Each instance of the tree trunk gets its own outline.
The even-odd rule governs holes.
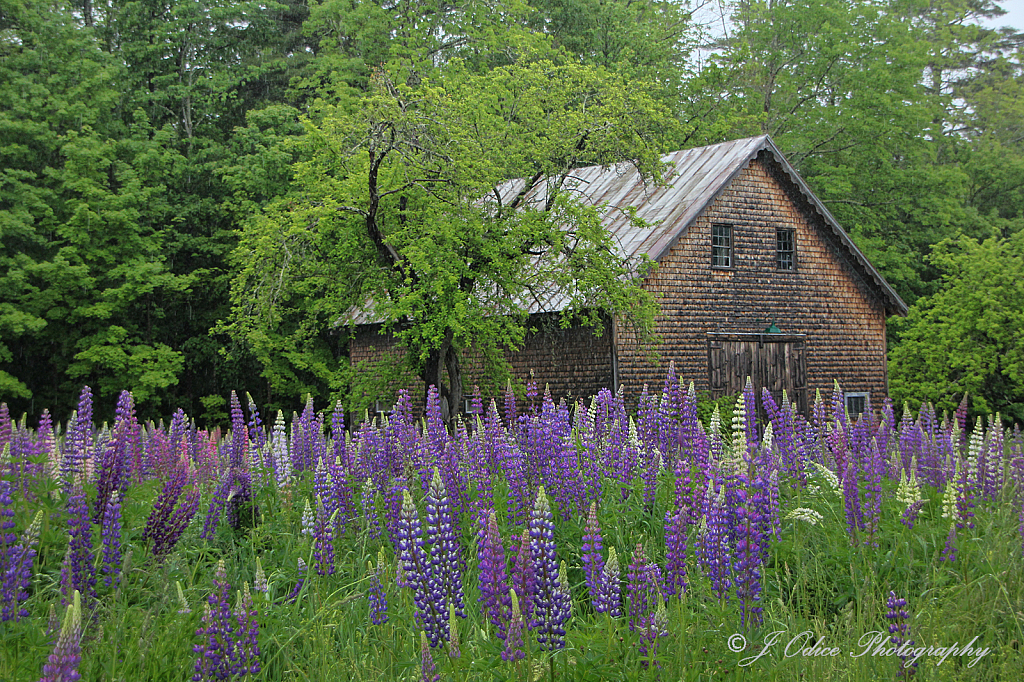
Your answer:
[[[448,330],[446,337],[440,348],[431,351],[426,361],[421,375],[428,393],[431,385],[437,388],[441,409],[442,418],[449,427],[453,427],[455,416],[461,412],[463,392],[461,370],[458,356],[459,350],[452,345],[453,330]],[[447,372],[447,381],[445,376]]]

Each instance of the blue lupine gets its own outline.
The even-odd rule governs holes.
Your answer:
[[[333,575],[335,571],[334,526],[334,520],[332,516],[328,515],[328,511],[322,498],[318,498],[314,536],[314,548],[315,570],[318,575]]]
[[[533,608],[533,617],[532,626],[537,630],[540,647],[551,650],[565,647],[565,631],[563,627],[567,617],[562,608],[558,575],[559,570],[554,539],[554,528],[552,512],[543,486],[540,486],[529,524],[530,547],[534,562],[537,584]]]
[[[102,519],[102,533],[103,560],[102,571],[105,575],[104,582],[106,586],[118,587],[121,567],[121,534],[122,526],[120,497],[118,491],[114,490],[107,501]]]
[[[581,546],[581,557],[587,586],[592,602],[599,589],[600,576],[603,565],[602,555],[603,551],[603,546],[600,526],[597,519],[596,502],[591,502]]]
[[[889,641],[897,650],[906,643],[906,648],[913,649],[914,640],[909,640],[909,614],[905,608],[907,603],[905,599],[898,597],[894,591],[890,591],[887,601],[888,610],[886,617],[890,622],[888,629],[891,636]],[[900,655],[901,663],[896,677],[912,677],[916,671],[917,663],[916,659],[908,664],[906,655]]]
[[[615,547],[610,547],[608,558],[604,563],[601,574],[600,591],[594,602],[594,610],[598,613],[606,612],[613,618],[621,618],[621,571]]]
[[[443,625],[444,613],[441,609],[445,603],[441,582],[436,576],[424,546],[423,535],[419,513],[408,490],[404,490],[402,507],[395,533],[398,559],[402,564],[404,580],[413,591],[417,622],[422,626],[430,640],[431,646],[437,646],[445,637]]]
[[[448,614],[448,604],[452,604],[460,617],[465,618],[465,604],[461,573],[461,550],[454,524],[454,517],[449,504],[447,492],[439,472],[436,468],[425,499],[426,515],[426,538],[430,545],[430,562],[433,579],[439,583],[437,588],[441,591],[441,601],[438,605],[441,613]]]
[[[371,564],[369,572],[370,586],[367,592],[370,608],[370,614],[371,622],[376,625],[386,623],[388,619],[387,606],[387,600],[380,577],[384,568],[383,548],[378,553],[378,561],[375,569]]]
[[[39,682],[74,682],[80,679],[78,668],[81,658],[81,638],[82,634],[81,623],[82,610],[81,601],[81,595],[76,589],[70,599],[58,640],[43,669],[43,675]]]
[[[488,516],[488,520],[480,550],[480,572],[479,585],[481,593],[479,601],[483,602],[482,610],[496,629],[497,637],[504,640],[506,635],[506,628],[509,622],[511,602],[509,596],[509,585],[504,547],[498,530],[495,512],[491,511]]]

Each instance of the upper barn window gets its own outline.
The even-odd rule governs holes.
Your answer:
[[[795,270],[795,234],[793,229],[777,229],[777,240],[776,261],[778,270]]]
[[[714,224],[712,227],[712,238],[711,261],[712,267],[727,268],[733,267],[733,228],[729,225]]]

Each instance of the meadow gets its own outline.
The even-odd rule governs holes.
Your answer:
[[[625,395],[606,392],[575,405],[557,404],[532,385],[517,399],[510,390],[500,403],[475,401],[470,415],[446,429],[435,392],[429,393],[425,418],[417,419],[404,392],[391,415],[346,428],[340,406],[319,413],[309,399],[300,415],[264,415],[232,394],[230,429],[200,429],[180,409],[167,423],[139,423],[130,392],[121,393],[113,425],[95,425],[88,386],[72,419],[60,426],[45,411],[34,428],[0,408],[0,603],[0,680],[623,680],[1013,680],[1024,671],[1024,436],[994,415],[969,422],[966,398],[955,414],[939,415],[928,405],[897,410],[887,403],[861,415],[846,414],[841,390],[817,396],[809,418],[749,388],[726,407],[706,404],[671,371],[662,388],[641,394],[631,417]]]

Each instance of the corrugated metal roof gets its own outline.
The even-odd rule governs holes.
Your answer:
[[[767,135],[679,151],[661,157],[667,168],[661,183],[645,182],[632,164],[620,164],[608,167],[594,166],[573,170],[563,183],[562,191],[573,192],[592,205],[606,205],[603,221],[624,256],[635,257],[646,255],[656,261],[664,257],[697,217],[761,151],[769,151],[845,248],[853,262],[869,281],[877,287],[888,309],[902,315],[906,314],[907,306],[864,256],[824,205],[811,191]],[[518,302],[531,313],[560,311],[570,303],[570,296],[551,288]],[[508,205],[526,186],[526,179],[515,179],[498,187],[503,205]],[[523,196],[524,203],[541,209],[547,200],[547,185],[539,183]],[[351,313],[350,321],[356,324],[378,323],[370,305],[360,311]],[[626,213],[627,208],[636,208],[636,213],[649,227],[637,228]]]

